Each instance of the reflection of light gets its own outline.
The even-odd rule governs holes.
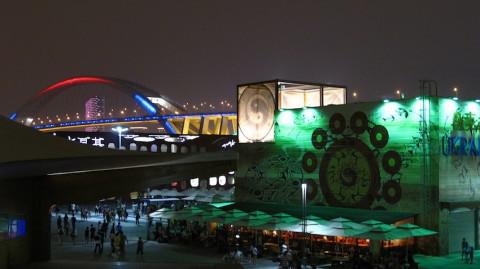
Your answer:
[[[151,137],[136,137],[132,140],[139,142],[150,142],[155,141],[155,138]]]
[[[317,114],[315,109],[304,109],[302,112],[305,124],[306,123],[310,123],[314,121],[315,121]]]
[[[400,106],[399,103],[395,102],[389,102],[391,101],[384,103],[381,107],[381,114],[384,116],[389,116],[395,114],[397,110]]]
[[[443,104],[443,110],[446,114],[447,115],[453,115],[454,112],[456,112],[458,104],[453,100],[449,99],[445,99],[444,103]]]
[[[277,120],[280,125],[285,125],[290,126],[288,125],[293,125],[294,123],[295,116],[293,111],[289,110],[285,110],[285,111],[280,112],[278,117]]]
[[[212,186],[218,185],[217,184],[217,177],[210,177],[209,180],[209,185]]]
[[[452,99],[456,101],[458,100],[458,97],[453,97]]]
[[[388,99],[384,99],[383,101],[384,103],[388,103],[390,101]]]
[[[233,171],[229,171],[228,174],[232,175],[236,172]]]
[[[479,104],[475,102],[468,102],[467,107],[467,111],[465,112],[470,112],[475,115],[479,115],[480,109]]]
[[[475,100],[475,102],[480,103],[480,99],[476,99],[478,100]]]
[[[198,187],[199,185],[199,178],[192,178],[194,179],[190,179],[190,185],[193,187]]]

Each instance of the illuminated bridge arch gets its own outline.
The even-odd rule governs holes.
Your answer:
[[[174,102],[152,90],[141,85],[133,82],[121,79],[101,76],[80,76],[70,78],[60,81],[41,90],[18,110],[10,115],[10,119],[15,120],[18,116],[23,115],[26,109],[32,110],[45,106],[54,98],[62,92],[76,86],[81,85],[101,84],[109,86],[114,89],[119,91],[124,94],[131,97],[149,116],[156,116],[160,115],[159,109],[145,96],[148,95],[155,97],[159,97],[162,101],[158,105],[168,113],[183,113],[184,111],[182,107]]]
[[[106,85],[125,94],[126,95],[132,97],[137,104],[149,115],[159,115],[158,109],[145,95],[159,97],[165,101],[163,105],[159,105],[169,112],[173,113],[174,111],[183,112],[183,108],[179,105],[164,96],[161,96],[156,92],[137,83],[121,79],[101,76],[78,76],[60,81],[41,90],[17,111],[11,114],[9,118],[14,119],[28,108],[34,108],[45,106],[56,96],[62,92],[75,86],[84,85],[99,84]]]

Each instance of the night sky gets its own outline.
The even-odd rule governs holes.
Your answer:
[[[418,95],[418,79],[437,79],[441,95],[452,95],[452,87],[458,87],[461,97],[472,98],[480,97],[477,87],[480,83],[480,1],[472,1],[227,1],[121,1],[117,0],[69,1],[3,1],[0,10],[0,113],[5,115],[17,109],[39,90],[64,78],[79,75],[102,75],[122,78],[143,84],[179,102],[199,99],[206,100],[235,99],[236,85],[241,83],[279,78],[345,85],[357,91],[361,100],[374,100],[391,95],[400,87],[408,96]]]

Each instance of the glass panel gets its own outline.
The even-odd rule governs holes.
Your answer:
[[[279,95],[281,107],[281,109],[288,109],[303,108],[305,105],[305,95],[303,90],[294,89],[290,90],[291,89],[287,89],[279,91]]]
[[[323,104],[324,106],[331,105],[336,105],[345,104],[346,102],[346,90],[345,88],[333,87],[324,87],[323,90]]]
[[[321,105],[321,93],[320,89],[313,89],[309,90],[306,90],[305,93],[305,107],[320,107]]]

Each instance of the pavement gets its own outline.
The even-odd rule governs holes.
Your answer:
[[[251,264],[247,261],[235,265],[222,262],[222,255],[216,252],[216,248],[206,248],[195,245],[172,244],[160,243],[153,241],[145,241],[144,256],[136,256],[136,242],[139,236],[146,239],[146,219],[141,219],[140,225],[135,225],[135,220],[131,217],[125,222],[120,222],[128,239],[125,257],[119,257],[111,254],[109,239],[105,242],[103,254],[93,254],[94,246],[92,242],[85,242],[83,235],[85,228],[91,224],[95,226],[102,218],[98,216],[93,216],[87,221],[81,221],[77,216],[77,230],[78,236],[75,243],[68,237],[64,237],[61,243],[58,237],[56,229],[56,218],[52,216],[52,260],[48,262],[30,264],[29,269],[49,269],[70,268],[74,269],[123,268],[147,269],[152,268],[230,268],[263,269],[278,268],[278,264],[266,259],[258,259],[255,265]],[[416,255],[415,259],[422,269],[448,269],[479,268],[480,260],[480,251],[476,251],[473,264],[467,264],[461,260],[460,254],[456,253],[446,256],[436,257],[420,255]]]

